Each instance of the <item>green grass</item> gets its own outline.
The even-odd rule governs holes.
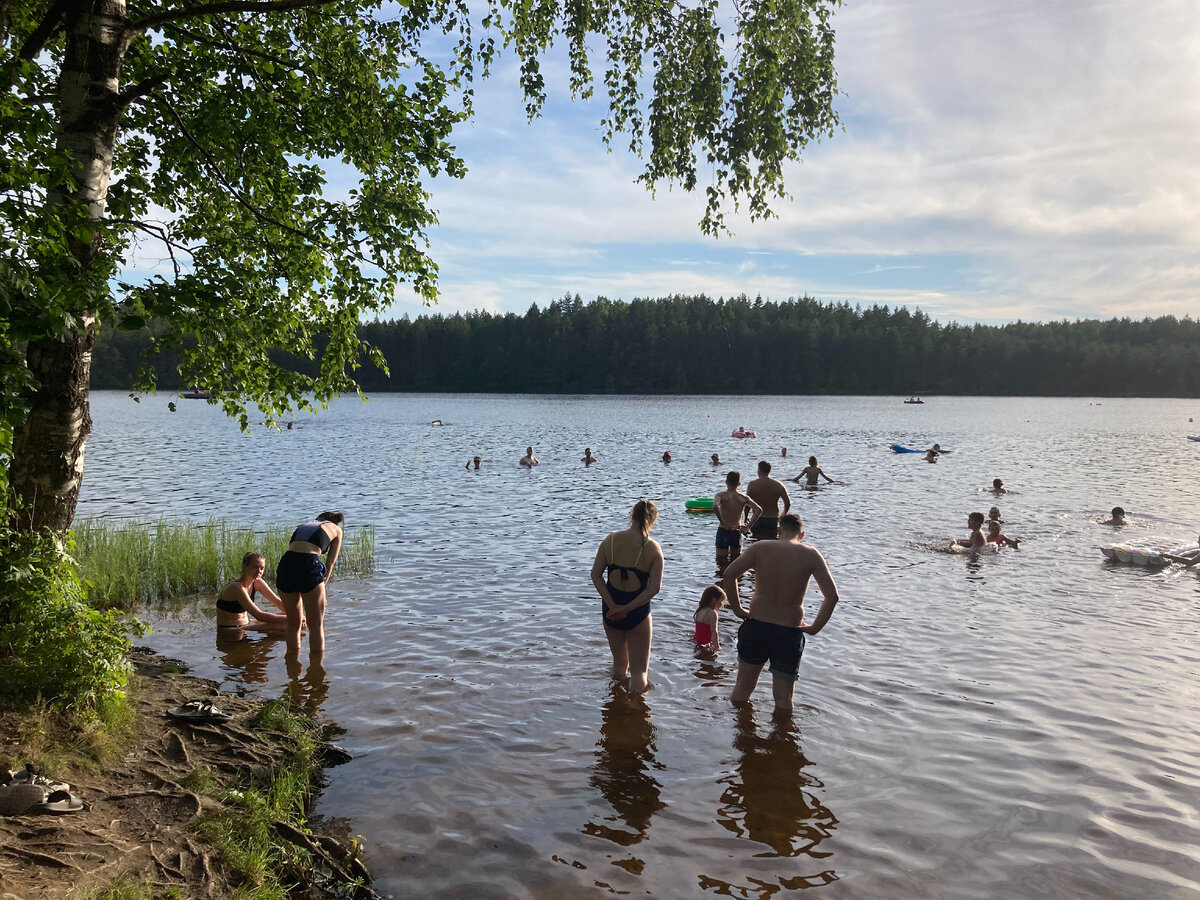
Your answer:
[[[292,526],[271,525],[261,528],[214,518],[202,523],[162,518],[154,522],[120,521],[104,518],[87,518],[75,522],[75,556],[83,579],[90,583],[89,600],[94,606],[128,608],[138,602],[215,591],[240,574],[242,555],[252,550],[262,553],[267,561],[269,582],[275,565],[287,548]],[[375,527],[370,525],[346,529],[335,571],[335,579],[370,576],[375,566]]]
[[[181,900],[183,895],[181,886],[150,883],[136,883],[127,880],[123,880],[105,889],[88,895],[86,900]]]

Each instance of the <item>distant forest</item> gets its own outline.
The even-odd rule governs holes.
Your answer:
[[[757,394],[900,394],[1200,397],[1200,323],[1189,318],[1087,320],[989,325],[942,324],[908,308],[824,303],[808,298],[781,302],[680,296],[624,302],[600,298],[586,304],[576,295],[518,314],[435,314],[362,324],[361,338],[383,351],[390,375],[366,364],[356,376],[365,391],[426,392]],[[159,390],[180,389],[173,352],[147,359],[148,333],[105,330],[97,342],[92,369],[92,388],[131,389],[137,368],[149,364],[157,370]]]

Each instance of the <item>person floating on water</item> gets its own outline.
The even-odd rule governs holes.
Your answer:
[[[1168,560],[1187,567],[1193,567],[1200,563],[1200,537],[1197,537],[1197,548],[1181,550],[1179,553],[1162,553],[1163,557]]]
[[[840,483],[829,477],[820,467],[816,456],[809,456],[809,465],[802,470],[800,474],[789,480],[799,483],[804,478],[808,487],[816,487],[818,484],[818,478],[820,477],[825,479],[827,483]]]
[[[802,542],[804,530],[799,516],[789,513],[780,518],[778,541],[756,542],[726,568],[723,583],[733,613],[745,620],[739,628],[737,642],[738,666],[736,680],[730,699],[733,704],[741,705],[750,699],[764,666],[769,662],[773,680],[773,697],[776,711],[789,712],[793,709],[793,694],[807,635],[816,635],[826,626],[839,600],[837,588],[824,559],[817,549]],[[804,615],[804,597],[810,579],[815,579],[824,599],[815,620],[807,624]],[[738,591],[738,578],[750,569],[755,571],[755,588],[748,612],[742,608]]]
[[[715,540],[717,564],[721,565],[740,554],[742,534],[749,534],[762,513],[762,507],[749,496],[738,490],[740,483],[740,472],[731,470],[726,477],[726,490],[715,493],[713,508],[718,518],[718,526]],[[743,513],[746,507],[751,507],[750,519],[743,525]]]
[[[718,454],[714,452],[711,456],[711,464],[714,466],[718,466],[722,464]]]
[[[465,467],[466,469],[470,470],[473,466],[475,470],[481,469],[482,460],[480,456],[475,456],[470,460],[468,461]]]
[[[1126,519],[1126,514],[1125,509],[1119,506],[1112,507],[1110,518],[1102,521],[1098,524],[1116,526],[1123,526],[1127,524]]]
[[[782,502],[782,513],[786,514],[790,509],[790,498],[785,487],[781,482],[770,476],[771,464],[765,460],[758,462],[758,477],[747,484],[747,493],[762,509],[762,514],[757,520],[751,530],[753,537],[760,540],[773,540],[777,538],[780,506]]]
[[[589,466],[597,461],[596,457],[593,456],[591,448],[585,448],[584,455],[580,461]]]
[[[670,464],[672,461],[672,457],[669,450],[663,452],[661,460],[665,464]]]
[[[1010,538],[1001,533],[1001,522],[997,519],[989,519],[987,523],[988,529],[987,542],[1003,546],[1006,545],[1015,549],[1019,548],[1020,539]]]
[[[526,455],[519,460],[519,465],[523,467],[531,468],[540,464],[540,462],[534,455],[534,448],[530,445],[526,450]]]
[[[781,448],[781,454],[780,452],[781,457],[786,458],[787,456],[787,447],[785,446]]]
[[[695,626],[692,640],[698,652],[715,653],[722,648],[718,628],[719,620],[718,611],[726,606],[728,597],[722,587],[716,584],[707,586],[702,593],[693,616]]]
[[[971,512],[968,518],[968,526],[970,530],[969,538],[952,540],[951,547],[958,546],[967,548],[972,552],[979,552],[986,544],[986,540],[981,530],[985,519],[983,512]]]

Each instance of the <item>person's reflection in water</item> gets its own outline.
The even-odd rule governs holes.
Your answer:
[[[773,715],[769,732],[760,735],[755,723],[753,707],[747,705],[737,709],[733,748],[740,753],[738,770],[719,779],[725,786],[717,816],[718,822],[736,835],[769,847],[771,852],[754,855],[764,857],[807,857],[820,864],[820,868],[789,881],[788,887],[814,886],[837,880],[828,863],[831,852],[818,849],[836,826],[837,818],[818,798],[814,789],[821,787],[819,779],[803,770],[812,765],[799,747],[799,729],[789,715]],[[719,884],[714,879],[704,878],[707,885]]]
[[[601,822],[591,822],[584,826],[583,833],[605,839],[624,847],[634,846],[645,838],[654,814],[666,806],[660,799],[661,786],[650,771],[662,768],[655,755],[655,730],[648,705],[641,696],[631,695],[618,686],[603,707],[599,741],[589,783],[598,789],[615,813]]]
[[[216,629],[216,646],[225,665],[231,669],[240,671],[240,680],[247,685],[267,683],[269,663],[277,647],[283,646],[282,632],[274,635],[242,627],[225,627]]]
[[[302,707],[311,715],[318,714],[329,692],[329,679],[323,663],[324,651],[310,653],[308,667],[306,672],[300,661],[298,648],[289,648],[286,657],[286,665],[289,682],[287,690],[292,702]]]

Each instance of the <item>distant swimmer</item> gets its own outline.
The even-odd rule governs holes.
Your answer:
[[[669,450],[664,452],[661,459],[664,464],[668,464],[672,462],[672,457]]]
[[[787,456],[787,448],[786,446],[781,448],[781,451],[780,456],[786,458]]]
[[[711,464],[714,466],[718,466],[722,464],[718,454],[714,452],[711,456]]]
[[[523,467],[531,468],[540,464],[540,462],[534,455],[534,448],[531,446],[526,449],[526,455],[519,460],[519,465]]]
[[[751,529],[753,537],[760,540],[773,540],[777,538],[781,503],[783,515],[790,511],[790,498],[784,485],[776,479],[770,476],[771,464],[764,460],[758,463],[758,477],[747,484],[746,492],[762,509],[762,513]]]
[[[805,479],[807,486],[814,487],[818,485],[818,478],[823,477],[827,483],[840,483],[831,478],[821,469],[816,456],[809,456],[809,466],[804,468],[800,474],[790,480],[800,483],[801,479]]]
[[[937,462],[939,455],[939,451],[931,447],[926,453],[924,459],[929,462]]]
[[[964,547],[973,552],[977,552],[983,548],[987,542],[982,532],[982,528],[985,518],[982,512],[971,512],[968,518],[969,536],[964,539],[957,539],[951,542],[952,547],[957,546]]]
[[[994,506],[989,509],[988,516],[988,522],[995,522],[1003,524],[1003,521],[1000,510],[997,506]]]
[[[431,422],[431,426],[442,426],[447,423],[444,423],[440,419],[436,419]]]
[[[1122,526],[1126,524],[1126,512],[1122,507],[1118,506],[1111,509],[1111,517],[1098,523],[1103,525]]]
[[[481,464],[482,460],[480,456],[474,456],[473,459],[468,461],[465,468],[469,470],[473,467],[476,471],[477,470],[481,469]]]
[[[726,569],[723,583],[734,614],[745,620],[739,628],[737,643],[738,667],[736,682],[730,697],[732,704],[741,705],[750,699],[764,666],[769,662],[773,680],[773,697],[776,710],[784,713],[792,711],[794,690],[807,635],[816,635],[826,626],[839,600],[837,588],[824,559],[817,549],[802,542],[804,531],[799,516],[790,513],[780,517],[779,540],[755,543]],[[806,623],[804,615],[804,598],[810,579],[815,579],[824,598],[814,622]],[[748,613],[742,607],[738,591],[738,578],[750,569],[755,571],[755,586]]]
[[[597,460],[595,456],[593,456],[591,448],[585,448],[584,455],[581,460],[586,466],[596,462]]]
[[[1015,549],[1019,548],[1020,539],[1010,538],[1001,533],[1001,524],[999,520],[988,520],[988,534],[986,539],[988,543],[1010,546]]]
[[[742,534],[749,534],[762,513],[762,507],[749,496],[738,490],[740,483],[740,472],[731,470],[726,477],[726,490],[715,493],[713,508],[718,518],[718,525],[715,541],[717,561],[719,565],[740,554]],[[751,510],[748,523],[742,524],[743,512],[748,506]]]
[[[1003,480],[999,478],[995,478],[992,483],[991,492],[998,496],[1009,492],[1003,487]]]
[[[657,506],[651,501],[642,499],[633,506],[629,529],[611,533],[603,540],[597,552],[591,572],[592,581],[602,601],[602,620],[612,655],[612,676],[620,682],[629,676],[628,690],[639,695],[649,689],[648,670],[652,636],[651,600],[661,589],[664,559],[660,545],[648,535],[658,516]]]

